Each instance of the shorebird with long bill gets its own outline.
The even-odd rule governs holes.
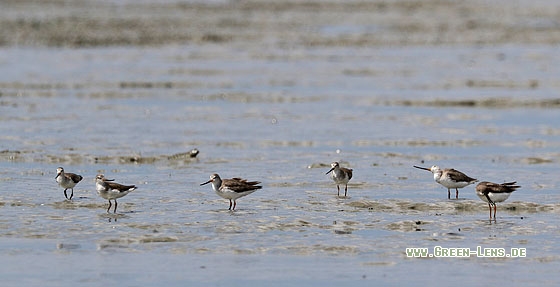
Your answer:
[[[476,193],[479,198],[484,201],[488,203],[489,208],[490,212],[490,219],[492,219],[492,206],[494,206],[494,214],[493,218],[496,219],[496,202],[502,202],[508,199],[512,192],[521,187],[517,185],[516,186],[516,182],[511,182],[499,184],[485,181],[486,182],[480,182],[476,187]]]
[[[472,178],[461,172],[457,170],[453,169],[442,169],[438,166],[435,165],[430,168],[415,166],[413,167],[420,169],[426,170],[432,172],[435,181],[448,189],[448,199],[450,199],[450,189],[456,189],[456,199],[458,199],[458,195],[459,193],[458,188],[462,188],[478,181],[476,178]]]
[[[222,180],[218,174],[213,174],[210,176],[210,180],[200,184],[201,186],[212,182],[212,187],[216,194],[223,198],[228,199],[230,203],[229,210],[235,210],[236,204],[236,199],[251,194],[257,190],[262,188],[259,181],[248,181],[245,179],[239,178],[223,179]]]
[[[344,184],[345,186],[345,190],[344,197],[348,196],[347,195],[347,185],[352,176],[353,169],[344,168],[340,167],[339,163],[338,162],[334,162],[332,163],[331,164],[331,169],[325,174],[327,174],[331,173],[331,177],[334,182],[336,183],[338,192],[336,196],[340,196],[340,189],[339,185]]]

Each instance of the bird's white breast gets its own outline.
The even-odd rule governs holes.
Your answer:
[[[436,179],[436,175],[434,173],[434,179],[440,184],[448,188],[462,188],[470,184],[469,182],[461,181],[455,181],[450,178],[447,176],[438,177],[438,179]]]
[[[494,202],[502,202],[508,199],[511,194],[512,193],[494,193],[490,192],[488,195],[489,198]],[[482,200],[486,202],[488,202],[488,200],[484,194],[482,193],[477,192],[477,196]]]

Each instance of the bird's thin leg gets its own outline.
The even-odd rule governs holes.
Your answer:
[[[71,194],[69,199],[71,200],[73,196],[73,187],[71,190]]]
[[[109,202],[109,206],[107,210],[107,212],[108,214],[112,205],[110,200],[108,200]]]
[[[490,211],[490,219],[492,219],[492,213],[491,206],[492,204],[495,208],[494,213],[494,220],[495,218],[496,206],[495,202],[492,201],[488,194],[485,194],[485,196],[489,205]]]
[[[344,195],[346,198],[347,194],[347,184],[345,187],[345,193]]]
[[[230,205],[229,204],[229,209],[227,210],[231,210],[232,206],[232,201],[233,200],[229,199]]]
[[[235,210],[236,205],[236,201],[234,199],[233,204],[233,209],[231,210]]]
[[[67,189],[64,190],[64,194],[66,198],[67,199],[68,199],[67,192],[66,193]]]
[[[457,188],[456,189],[456,199],[458,199],[458,196],[459,192]]]
[[[337,185],[337,189],[338,191],[337,196],[341,196],[339,195],[340,193],[340,189],[338,183]]]
[[[117,204],[118,204],[115,198],[114,202],[115,201],[114,213],[116,213],[117,208]]]

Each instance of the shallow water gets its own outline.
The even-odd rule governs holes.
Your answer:
[[[113,284],[140,285],[166,283],[171,286],[193,285],[302,284],[321,286],[345,283],[395,285],[420,283],[437,284],[457,282],[556,285],[560,256],[558,175],[560,142],[558,86],[559,62],[556,46],[545,43],[514,43],[494,45],[318,45],[267,45],[265,50],[258,42],[233,41],[227,44],[214,43],[174,44],[159,46],[108,46],[81,48],[32,46],[0,48],[0,230],[1,276],[6,284],[61,286]],[[460,200],[447,200],[446,189],[434,182],[431,174],[411,167],[435,165],[456,168],[482,181],[516,181],[523,187],[512,194],[508,201],[498,204],[497,221],[488,221],[488,206],[477,198],[472,185],[460,190]],[[406,258],[407,247],[439,247],[527,248],[526,258]],[[228,212],[228,201],[216,196],[209,186],[198,186],[216,172],[224,178],[237,176],[262,181],[263,189],[238,200],[236,212]],[[96,195],[94,178],[97,173],[140,188],[119,200],[118,214],[106,214],[107,202]],[[333,160],[355,170],[346,199],[336,197],[336,187],[325,173]],[[58,165],[85,177],[74,189],[74,200],[67,201],[54,179]],[[356,33],[350,25],[321,29],[325,33]],[[201,151],[196,159],[183,155],[194,147]]]

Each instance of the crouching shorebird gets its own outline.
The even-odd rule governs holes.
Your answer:
[[[496,218],[496,202],[502,202],[508,199],[512,192],[521,187],[517,185],[516,186],[516,182],[511,182],[499,184],[485,181],[486,182],[480,182],[476,187],[476,193],[479,198],[484,201],[488,203],[489,208],[490,212],[490,219],[492,219],[492,206],[494,206],[494,221]]]
[[[57,170],[57,174],[55,178],[56,182],[62,187],[65,188],[64,191],[65,198],[71,200],[73,196],[73,187],[75,187],[77,183],[78,183],[84,178],[80,175],[79,175],[72,173],[65,173],[64,169],[62,167],[58,167]],[[70,197],[67,196],[67,189],[71,189],[71,193]]]
[[[135,185],[124,185],[113,182],[115,180],[113,179],[110,180],[105,178],[101,173],[96,176],[96,189],[98,194],[103,198],[109,201],[109,206],[107,210],[108,214],[112,205],[111,200],[115,201],[114,213],[116,213],[117,205],[117,198],[121,198],[137,188]]]
[[[349,181],[352,177],[352,169],[342,168],[340,167],[338,162],[333,162],[331,165],[331,169],[325,174],[327,174],[331,173],[331,177],[335,183],[336,183],[338,192],[337,195],[340,196],[340,189],[339,185],[344,183],[345,187],[345,191],[344,195],[346,198],[347,194],[347,185]]]
[[[454,169],[442,169],[438,166],[433,166],[430,168],[426,168],[417,166],[413,166],[416,168],[426,170],[432,172],[434,177],[434,180],[448,189],[448,199],[450,199],[450,189],[455,187],[456,191],[456,199],[458,199],[458,195],[459,193],[458,188],[462,188],[470,184],[477,182],[478,180],[470,177],[459,171]]]
[[[224,179],[222,180],[218,174],[212,174],[209,181],[200,184],[201,186],[212,182],[212,187],[216,194],[223,198],[228,199],[230,203],[229,210],[235,210],[236,204],[236,199],[250,194],[263,187],[256,185],[261,183],[256,181],[250,182],[244,179],[240,178]]]

